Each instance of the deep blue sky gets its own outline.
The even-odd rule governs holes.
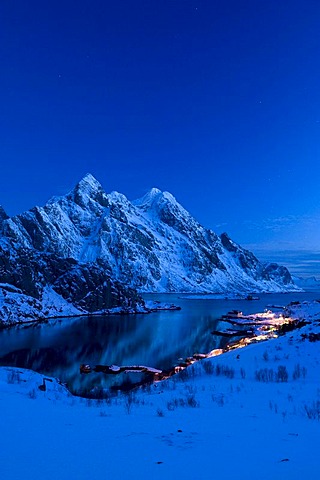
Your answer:
[[[66,193],[85,173],[90,172],[99,179],[107,191],[118,190],[132,199],[140,196],[153,186],[170,191],[203,224],[219,232],[226,230],[238,242],[251,247],[262,256],[265,250],[320,250],[320,2],[316,0],[205,0],[105,0],[49,1],[1,0],[0,5],[0,163],[0,202],[11,215],[43,203],[52,195]]]

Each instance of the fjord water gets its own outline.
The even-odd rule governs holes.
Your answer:
[[[197,353],[207,353],[213,349],[225,346],[228,340],[224,337],[212,335],[212,330],[219,330],[219,321],[222,315],[233,309],[241,310],[245,314],[261,312],[269,305],[287,305],[290,301],[320,299],[320,292],[277,294],[260,294],[260,299],[255,301],[216,299],[210,297],[169,294],[145,295],[145,298],[173,303],[182,307],[181,311],[162,311],[145,315],[136,315],[68,318],[50,321],[46,323],[12,328],[0,332],[0,364],[32,369],[38,372],[55,377],[66,383],[71,391],[82,393],[96,386],[106,388],[120,385],[129,381],[139,380],[138,374],[106,375],[102,373],[92,373],[88,375],[81,375],[79,371],[80,364],[85,363],[94,366],[98,364],[111,365],[144,365],[161,369],[169,369],[187,357]]]

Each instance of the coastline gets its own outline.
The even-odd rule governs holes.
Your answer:
[[[66,314],[47,316],[42,318],[38,318],[29,320],[18,320],[14,323],[8,323],[6,322],[0,323],[0,329],[7,329],[17,327],[23,325],[27,325],[47,323],[48,321],[56,319],[66,319],[70,318],[91,317],[114,316],[130,315],[145,314],[149,314],[164,310],[165,311],[174,311],[182,309],[174,304],[167,304],[162,302],[158,302],[150,307],[145,306],[141,306],[141,308],[116,307],[112,309],[108,309],[101,311],[90,313],[91,312],[82,313],[78,313]]]

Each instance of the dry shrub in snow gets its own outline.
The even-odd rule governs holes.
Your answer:
[[[231,367],[224,365],[218,364],[214,365],[212,362],[208,361],[204,362],[203,363],[203,368],[206,374],[220,376],[225,376],[228,378],[234,378],[235,372],[235,370]]]
[[[276,380],[279,382],[287,382],[288,380],[288,372],[285,366],[280,365],[278,368],[278,370],[276,376]]]
[[[273,382],[274,380],[274,373],[273,369],[269,369],[265,368],[264,369],[260,369],[255,371],[255,378],[257,381],[266,383]]]
[[[255,378],[257,381],[267,383],[275,381],[278,382],[287,382],[288,380],[288,372],[285,366],[282,365],[281,364],[276,372],[272,369],[268,369],[266,368],[258,370],[255,371]]]
[[[307,417],[310,419],[320,420],[320,401],[314,401],[311,405],[307,405],[307,403],[304,407]]]
[[[296,380],[302,377],[305,378],[307,373],[307,369],[305,367],[301,367],[300,364],[296,364],[294,368],[293,375],[292,373],[293,380]]]

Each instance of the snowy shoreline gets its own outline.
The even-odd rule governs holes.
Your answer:
[[[92,313],[87,312],[83,313],[68,313],[37,318],[27,319],[26,318],[17,320],[14,322],[4,322],[0,323],[0,329],[7,329],[17,327],[24,325],[40,324],[49,322],[50,320],[86,317],[118,316],[127,315],[150,314],[159,311],[174,311],[179,310],[182,308],[171,303],[170,304],[162,302],[146,301],[144,307],[138,308],[117,307]]]
[[[208,352],[194,353],[193,355],[181,360],[180,363],[167,370],[158,370],[154,372],[153,376],[146,377],[144,380],[130,384],[129,390],[127,385],[123,388],[118,386],[117,390],[129,391],[154,382],[164,381],[177,374],[179,374],[192,365],[202,360],[207,359],[225,354],[232,350],[237,350],[249,345],[276,338],[287,333],[303,327],[308,323],[301,319],[297,319],[291,316],[292,310],[292,306],[296,306],[298,302],[293,302],[286,307],[281,307],[277,306],[276,310],[281,308],[282,312],[274,312],[270,310],[260,313],[245,315],[238,311],[234,311],[222,316],[220,322],[229,323],[234,327],[236,326],[237,330],[228,329],[210,332],[218,336],[225,336],[230,338],[230,342],[223,348],[216,348]],[[88,371],[82,373],[101,372],[105,374],[112,374],[133,371],[143,371],[136,366],[130,367],[117,366],[117,372],[113,370],[114,365],[96,366],[86,365]],[[148,367],[150,371],[148,373],[152,374],[152,368]],[[103,393],[99,391],[99,396]]]
[[[291,306],[290,316],[297,320],[307,320],[310,324],[267,342],[261,342],[200,361],[167,380],[132,392],[101,400],[82,399],[72,395],[54,379],[45,381],[46,389],[38,389],[44,382],[44,376],[28,370],[6,367],[0,367],[0,427],[5,434],[1,436],[0,446],[2,454],[0,470],[3,479],[12,480],[25,477],[67,480],[74,477],[78,480],[97,479],[107,471],[110,478],[128,478],[128,471],[131,479],[152,478],[157,479],[182,477],[186,480],[205,480],[212,470],[216,476],[232,479],[236,473],[237,479],[256,478],[264,480],[315,478],[320,467],[320,460],[315,449],[318,441],[320,413],[320,394],[318,345],[312,334],[320,338],[320,302]],[[233,465],[246,465],[235,470],[227,465],[231,457]],[[22,441],[23,445],[17,457],[17,447]],[[264,448],[269,452],[260,459]],[[79,451],[87,451],[85,455],[79,455]]]

